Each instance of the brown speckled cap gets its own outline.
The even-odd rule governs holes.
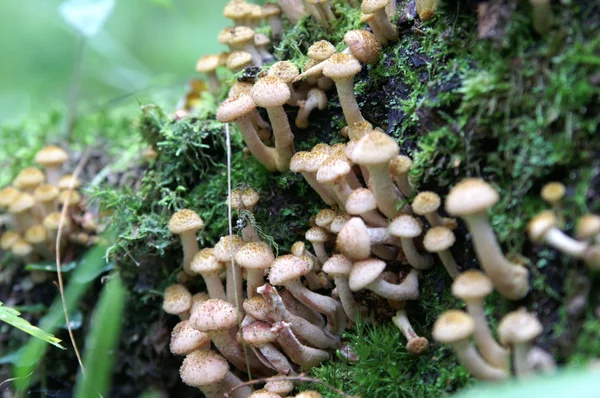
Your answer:
[[[486,211],[498,202],[499,196],[492,186],[487,183],[483,180],[478,178],[467,178],[460,182],[451,189],[446,199],[445,207],[447,212],[451,215],[456,216],[467,216]]]
[[[213,351],[209,350],[197,350],[186,356],[180,368],[180,377],[185,384],[195,387],[204,387],[219,383],[223,380],[229,371],[229,364],[225,358]]]
[[[174,214],[171,218],[169,222],[169,230],[174,234],[180,234],[184,232],[197,230],[202,229],[204,225],[203,220],[199,217],[197,213],[191,210],[187,209],[182,209]]]
[[[191,316],[190,321],[190,325],[194,328],[203,332],[210,333],[214,333],[226,331],[236,326],[238,313],[234,305],[226,301],[219,299],[209,299],[201,304]]]

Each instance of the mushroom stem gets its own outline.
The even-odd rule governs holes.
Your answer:
[[[227,301],[235,306],[242,311],[244,297],[243,292],[243,276],[241,268],[239,265],[232,261],[226,262],[226,293]],[[236,294],[237,296],[237,303],[236,300]]]
[[[347,125],[350,126],[354,124],[366,122],[362,115],[354,93],[354,82],[352,78],[350,79],[334,79],[340,103]],[[328,61],[326,61],[321,64],[324,64]]]
[[[326,324],[325,320],[321,314],[317,311],[307,306],[296,299],[292,295],[287,289],[282,289],[279,294],[283,304],[288,311],[296,316],[300,317],[317,326],[323,328]]]
[[[260,139],[252,123],[250,116],[244,116],[235,121],[241,133],[248,148],[255,158],[269,171],[273,171],[277,170],[276,164],[277,154],[276,149],[266,146]]]
[[[301,170],[301,173],[307,182],[326,204],[330,206],[337,204],[336,200],[332,196],[330,192],[321,184],[317,181],[315,173],[306,172]]]
[[[493,367],[485,361],[467,339],[464,339],[453,343],[450,343],[457,358],[460,364],[464,366],[471,375],[480,380],[495,381],[504,380],[508,378],[507,372],[501,369]]]
[[[468,314],[472,317],[475,323],[474,339],[477,347],[483,357],[492,365],[501,369],[509,370],[509,352],[499,344],[494,338],[489,327],[485,314],[483,300],[465,300]]]
[[[574,239],[565,234],[556,227],[551,227],[546,233],[543,240],[549,245],[563,253],[572,257],[580,259],[584,257],[585,253],[588,248],[588,244]]]
[[[56,186],[62,175],[62,171],[60,166],[46,166],[45,168],[47,184],[53,185]]]
[[[282,106],[277,107],[270,107],[266,109],[272,126],[275,144],[275,148],[277,155],[275,163],[278,171],[283,172],[288,170],[290,161],[294,153],[294,137],[291,130],[287,116]]]
[[[538,33],[543,34],[547,33],[550,29],[552,22],[552,15],[551,4],[550,0],[529,0],[533,8],[533,24],[534,28]]]
[[[414,330],[411,325],[406,313],[405,309],[400,309],[392,319],[393,322],[398,328],[408,341],[406,346],[409,353],[413,354],[418,355],[424,352],[428,347],[428,343],[427,339],[419,336]]]
[[[409,264],[413,267],[417,269],[424,270],[431,268],[433,265],[433,259],[430,254],[425,255],[421,255],[417,250],[415,246],[412,238],[407,238],[401,237],[401,246],[405,256]]]
[[[248,298],[253,298],[257,293],[257,288],[264,284],[264,269],[247,269],[247,294]]]
[[[206,287],[210,298],[216,298],[226,300],[227,297],[219,274],[215,273],[203,273],[202,276],[205,282]]]
[[[296,363],[306,370],[310,369],[329,359],[329,355],[326,351],[306,346],[301,343],[296,337],[290,328],[291,324],[284,322],[277,322],[272,326],[272,331],[278,335],[277,341],[293,362]]]
[[[387,164],[378,164],[374,165],[367,165],[369,176],[369,184],[372,188],[378,207],[383,214],[391,219],[397,212],[397,207],[402,197],[400,193],[393,183],[390,177]]]
[[[446,270],[451,278],[455,279],[460,273],[458,266],[454,258],[449,250],[444,250],[437,253],[437,254]]]
[[[395,284],[387,282],[382,275],[365,287],[378,295],[384,298],[397,301],[414,300],[418,299],[419,295],[419,285],[418,280],[419,270],[413,269],[407,276],[403,282],[399,284]]]
[[[334,282],[337,289],[337,293],[340,299],[343,308],[345,313],[350,320],[354,323],[359,318],[361,314],[358,306],[349,287],[348,280],[348,276],[333,276]]]
[[[304,6],[301,1],[295,0],[277,0],[277,3],[285,15],[287,19],[292,23],[290,24],[296,25],[303,17],[307,15]]]
[[[543,373],[547,374],[550,373],[554,373],[556,370],[556,364],[554,359],[552,355],[546,351],[538,347],[532,347],[529,351],[527,360],[530,367],[535,370],[539,370]]]
[[[514,367],[516,376],[520,378],[530,376],[534,374],[534,370],[530,365],[528,361],[528,356],[531,344],[528,342],[523,342],[521,343],[514,343],[512,347],[512,354]]]
[[[196,236],[196,230],[192,230],[188,231],[183,231],[180,235],[182,243],[183,253],[183,263],[185,274],[192,275],[196,274],[191,270],[191,263],[194,256],[198,251],[198,244]]]

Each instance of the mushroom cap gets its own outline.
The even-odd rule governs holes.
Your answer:
[[[339,254],[333,254],[323,265],[322,271],[333,277],[338,276],[346,276],[350,275],[353,265],[351,261],[343,255]]]
[[[292,62],[288,61],[279,61],[272,65],[267,72],[267,76],[277,77],[283,82],[287,84],[292,82],[300,73],[298,69]]]
[[[406,347],[408,352],[414,355],[419,355],[423,353],[427,350],[429,346],[429,342],[426,338],[418,336],[418,337],[414,338],[409,341],[408,342]]]
[[[412,160],[408,157],[404,155],[397,155],[390,161],[389,166],[390,175],[397,176],[403,175],[409,172],[412,165]]]
[[[318,170],[316,176],[318,182],[323,184],[330,185],[334,184],[347,175],[351,170],[350,164],[346,161],[336,157],[331,157],[325,161]]]
[[[437,226],[428,230],[424,238],[423,242],[425,249],[429,252],[433,253],[437,253],[448,249],[454,244],[456,239],[454,234],[449,228],[441,226]]]
[[[76,179],[72,174],[66,174],[60,178],[58,184],[57,184],[59,189],[62,190],[71,189],[71,183],[73,184],[72,189],[76,189],[80,187],[80,181],[77,177]]]
[[[372,14],[386,7],[390,2],[390,0],[363,0],[362,2],[361,9],[362,7],[362,12],[366,14]]]
[[[359,30],[349,30],[344,36],[344,41],[349,47],[352,54],[361,62],[368,64],[375,64],[378,60],[382,52],[382,48],[381,45],[373,33],[361,29]]]
[[[469,270],[462,273],[453,281],[452,288],[452,293],[455,297],[464,301],[475,300],[482,300],[487,296],[493,292],[493,285],[491,281],[483,272],[476,270]]]
[[[244,244],[235,255],[235,261],[242,267],[248,269],[253,269],[257,270],[262,269],[268,269],[275,259],[274,254],[267,244],[260,242],[251,242]]]
[[[502,318],[498,326],[498,333],[500,341],[503,345],[508,345],[517,343],[525,343],[533,340],[543,332],[543,327],[539,320],[532,314],[527,312],[525,308],[523,307],[515,311],[509,313]]]
[[[304,165],[305,169],[304,171],[311,173],[317,173],[322,164],[328,159],[331,154],[331,147],[327,146],[328,147],[316,147],[310,152],[310,156],[308,156],[306,164]]]
[[[62,215],[60,212],[53,212],[49,214],[44,218],[43,224],[46,229],[50,231],[54,231],[58,230],[61,221]],[[67,229],[70,224],[70,220],[66,217],[65,216],[64,225]]]
[[[363,289],[378,278],[385,269],[386,265],[384,261],[377,259],[371,258],[366,260],[355,262],[350,273],[348,282],[349,286],[352,291],[358,291]]]
[[[351,160],[355,163],[368,166],[369,165],[388,164],[392,159],[398,155],[399,147],[392,137],[375,129],[360,139],[352,152],[352,156]]]
[[[28,167],[21,170],[15,178],[12,184],[18,189],[29,189],[37,187],[45,181],[45,176],[43,172],[39,169],[35,167]]]
[[[11,248],[11,252],[16,256],[19,257],[23,257],[27,256],[33,252],[33,246],[23,239],[20,239],[15,242],[14,243]]]
[[[377,205],[374,194],[373,195],[372,191],[366,188],[359,188],[352,191],[352,192],[348,197],[345,205],[348,213],[352,215],[358,215],[366,213],[377,209]]]
[[[194,294],[192,297],[192,304],[190,310],[190,314],[193,314],[199,306],[201,304],[211,298],[210,297],[209,294],[205,292],[201,292]]]
[[[328,227],[337,215],[336,211],[335,211],[331,209],[321,209],[317,214],[315,218],[315,221],[316,225],[322,228]]]
[[[253,85],[252,83],[236,81],[232,86],[228,93],[228,97],[232,97],[243,93],[247,95],[250,95]]]
[[[174,234],[179,234],[190,231],[196,231],[203,228],[204,224],[203,221],[197,213],[192,210],[186,209],[182,209],[174,214],[171,218],[169,222],[169,230]]]
[[[297,280],[302,276],[306,275],[311,269],[311,263],[302,258],[291,255],[285,255],[279,257],[272,263],[269,274],[269,280],[272,285],[280,286],[292,281]]]
[[[231,45],[231,41],[233,37],[233,29],[235,29],[231,27],[227,27],[220,31],[219,35],[218,36],[218,41],[220,44]]]
[[[308,48],[307,54],[313,61],[321,62],[331,57],[336,52],[335,47],[332,43],[326,40],[321,40],[314,43]]]
[[[277,394],[281,396],[281,397],[285,396],[293,391],[294,387],[293,383],[289,380],[273,380],[267,382],[264,387],[264,389]]]
[[[265,389],[261,389],[255,391],[248,396],[248,398],[281,398],[281,396]]]
[[[263,346],[267,344],[272,343],[277,340],[277,334],[271,330],[271,326],[267,323],[259,321],[256,321],[242,328],[243,337],[245,341],[254,346],[258,347]]]
[[[432,334],[435,340],[444,343],[452,343],[469,338],[475,332],[475,324],[473,319],[466,312],[458,310],[450,310],[443,313],[436,321],[433,327]]]
[[[219,299],[209,299],[198,306],[197,310],[190,316],[190,325],[195,329],[208,333],[214,333],[226,331],[236,326],[238,313],[236,307],[232,304],[226,301]]]
[[[532,242],[537,243],[543,240],[547,232],[552,228],[556,226],[557,221],[555,216],[553,212],[549,210],[543,211],[536,215],[528,224],[528,236]]]
[[[256,33],[254,39],[254,43],[256,47],[266,47],[270,45],[271,41],[267,35],[262,33]]]
[[[227,59],[226,63],[226,67],[231,70],[235,71],[239,69],[242,69],[248,66],[252,63],[252,55],[245,51],[240,50],[238,51],[234,51],[230,53]]]
[[[290,171],[295,173],[302,172],[306,171],[306,166],[310,161],[312,157],[311,153],[306,151],[301,151],[294,153],[290,161],[290,167],[289,165]]]
[[[253,29],[243,26],[237,26],[231,29],[231,36],[229,44],[235,47],[239,47],[244,46],[248,44],[253,44],[254,37],[255,33]]]
[[[334,80],[342,80],[351,79],[361,71],[362,67],[357,59],[353,55],[341,53],[337,53],[328,58],[323,69],[323,74],[328,77]]]
[[[266,18],[273,16],[280,15],[282,12],[281,8],[275,3],[266,3],[262,8],[262,15]]]
[[[370,250],[371,246],[367,228],[363,220],[358,217],[353,217],[345,223],[344,227],[338,233],[336,241],[336,249],[352,261],[358,261],[367,259],[370,255]]]
[[[188,354],[184,359],[180,371],[180,377],[185,384],[195,387],[204,387],[217,384],[223,380],[229,371],[229,365],[226,359],[212,350],[198,350]]]
[[[421,192],[416,196],[411,205],[412,208],[415,214],[423,216],[434,212],[438,210],[441,204],[440,196],[433,192],[425,191],[426,192]]]
[[[266,320],[270,313],[269,307],[261,295],[256,295],[249,299],[244,300],[243,305],[244,311],[254,318],[260,320]]]
[[[342,213],[337,215],[336,216],[333,220],[329,226],[329,230],[334,234],[338,234],[346,224],[352,217],[352,216],[346,213]]]
[[[575,233],[577,239],[590,239],[595,237],[600,234],[600,216],[593,214],[587,214],[579,219],[576,224]]]
[[[47,202],[54,201],[58,196],[60,192],[58,188],[52,185],[48,184],[43,184],[36,188],[34,192],[34,199],[38,202]]]
[[[389,225],[388,229],[391,235],[403,238],[414,238],[420,236],[422,232],[422,226],[416,218],[409,215],[401,215],[394,219]]]
[[[5,251],[11,248],[18,240],[22,239],[20,235],[14,231],[9,230],[2,234],[0,238],[0,248]]]
[[[291,93],[287,84],[275,76],[265,76],[257,81],[253,87],[252,92],[252,98],[257,106],[265,108],[279,107],[286,103],[291,98]]]
[[[191,262],[190,269],[194,272],[200,274],[208,274],[219,273],[223,268],[223,264],[218,261],[214,254],[214,249],[210,248],[204,248],[196,253],[193,257]]]
[[[291,254],[297,257],[301,257],[305,255],[306,251],[306,247],[305,243],[301,241],[296,241],[292,246],[290,250]]]
[[[17,198],[21,193],[20,191],[15,188],[11,186],[8,186],[0,190],[0,207],[8,208]]]
[[[446,199],[445,206],[446,211],[451,215],[456,216],[467,216],[486,211],[498,202],[499,196],[492,186],[481,179],[477,178],[466,178],[453,187],[450,191]]]
[[[295,398],[322,398],[322,395],[319,393],[315,391],[303,391],[296,395]]]
[[[32,195],[25,193],[21,193],[12,203],[9,207],[8,211],[12,214],[19,214],[27,211],[31,209],[35,206],[35,201]]]
[[[45,147],[36,154],[34,159],[35,163],[39,164],[45,167],[59,166],[69,159],[68,153],[60,147],[51,145]]]
[[[170,346],[170,351],[175,355],[187,355],[192,352],[210,345],[211,337],[205,333],[192,328],[189,324],[189,320],[184,320],[175,325],[171,333]]]
[[[551,204],[555,203],[559,201],[564,197],[566,190],[565,186],[559,182],[552,182],[545,184],[541,191],[541,196],[543,200]]]
[[[322,243],[326,242],[329,238],[329,235],[326,230],[323,229],[319,227],[311,227],[305,234],[305,239],[311,242],[312,243]]]
[[[202,57],[197,61],[196,66],[196,71],[200,73],[207,73],[215,71],[220,65],[221,61],[219,55],[207,55]]]
[[[185,312],[189,310],[191,306],[192,302],[192,296],[186,287],[180,284],[175,284],[167,287],[164,292],[163,309],[166,312],[170,314],[180,314]]]
[[[252,98],[248,94],[240,93],[236,95],[228,97],[219,107],[217,111],[217,120],[223,123],[233,122],[240,118],[249,114],[255,110],[256,106]]]
[[[230,263],[231,261],[231,255],[235,256],[237,252],[245,243],[242,238],[236,235],[228,236],[221,237],[218,243],[214,247],[213,255],[220,261]]]
[[[229,199],[232,209],[238,210],[245,209],[250,210],[254,209],[260,198],[259,194],[251,187],[247,187],[243,188],[238,188],[233,190]]]
[[[29,243],[33,245],[42,243],[46,240],[47,236],[47,232],[43,225],[37,225],[30,227],[25,233],[25,240]]]
[[[247,17],[251,10],[247,6],[249,5],[244,1],[229,1],[225,6],[223,10],[223,16],[227,18],[231,19],[235,21],[240,20]]]
[[[63,191],[58,195],[58,202],[63,205],[68,205],[70,206],[79,204],[82,199],[81,195],[75,190],[67,189]]]

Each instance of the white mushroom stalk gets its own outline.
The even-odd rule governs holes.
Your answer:
[[[298,0],[277,0],[277,3],[281,9],[288,20],[295,26],[303,17],[307,15],[302,2]]]
[[[386,281],[382,273],[386,266],[385,262],[378,259],[369,259],[363,261],[355,262],[349,277],[349,287],[354,292],[365,289],[369,290],[386,299],[397,301],[415,300],[419,298],[419,285],[418,281],[419,271],[413,268],[400,284],[394,284]]]
[[[386,8],[389,4],[391,0],[362,0],[362,11],[366,14],[373,14],[375,19],[375,24],[377,25],[378,29],[385,38],[390,41],[396,41],[399,36],[398,29],[392,24],[388,15],[386,12]]]
[[[535,243],[543,242],[563,253],[574,258],[581,259],[585,257],[589,243],[576,240],[563,233],[557,226],[557,219],[552,211],[545,211],[540,213],[531,220],[528,225],[528,234],[531,241]]]
[[[310,172],[306,169],[315,161],[315,155],[310,152],[303,151],[297,152],[292,156],[290,163],[290,171],[295,172],[300,172],[309,185],[315,190],[326,204],[332,206],[337,203],[335,199],[326,187],[320,184],[317,180],[315,172]]]
[[[412,326],[404,309],[400,309],[392,319],[392,321],[396,326],[400,330],[407,340],[407,344],[406,347],[408,352],[414,355],[419,355],[423,353],[428,349],[429,343],[427,339],[418,335],[414,330]]]
[[[349,286],[348,279],[353,265],[351,261],[342,255],[338,254],[334,254],[323,266],[323,271],[333,278],[336,286],[338,297],[339,297],[347,317],[354,322],[360,317],[360,309],[354,298]]]
[[[403,251],[410,265],[417,269],[421,269],[422,270],[430,268],[433,264],[433,259],[430,254],[423,255],[418,252],[415,246],[413,239],[421,235],[422,231],[422,227],[417,219],[409,215],[401,215],[393,220],[388,227],[390,234],[400,238]]]
[[[243,339],[261,354],[268,363],[272,369],[276,370],[278,374],[289,375],[294,375],[295,373],[292,366],[287,359],[277,348],[273,343],[275,343],[277,339],[277,335],[271,331],[271,326],[265,322],[256,321],[242,328]]]
[[[191,271],[202,275],[210,298],[216,298],[224,300],[227,299],[224,287],[220,278],[220,273],[223,268],[223,264],[218,261],[213,252],[212,248],[206,248],[199,251],[193,258],[191,264]]]
[[[194,256],[198,251],[198,245],[196,235],[197,231],[202,229],[204,225],[203,220],[194,211],[187,209],[183,209],[173,215],[169,222],[169,230],[174,234],[178,234],[181,238],[183,250],[183,265],[185,273],[192,276],[196,273],[191,271],[191,263]]]
[[[513,364],[517,377],[521,378],[533,375],[534,370],[529,361],[529,353],[533,340],[541,334],[543,330],[541,323],[534,315],[529,313],[523,307],[515,311],[508,313],[500,322],[498,326],[498,332],[500,340],[504,345],[510,345],[512,354]]]
[[[310,370],[312,368],[329,359],[329,355],[326,351],[319,349],[306,346],[299,341],[291,330],[291,324],[284,322],[278,322],[273,325],[271,330],[278,336],[277,340],[282,348],[294,363],[296,363],[306,370]]]
[[[295,123],[298,128],[304,129],[308,128],[309,124],[309,118],[312,112],[317,109],[322,110],[326,108],[327,102],[327,97],[324,91],[318,88],[312,88],[308,93],[306,100],[302,101],[298,101],[299,110],[296,118]]]

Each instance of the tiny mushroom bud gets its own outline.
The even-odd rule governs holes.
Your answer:
[[[46,181],[50,184],[56,185],[60,178],[62,164],[68,160],[68,153],[58,146],[51,145],[44,148],[37,153],[34,160],[38,164],[43,166],[46,172]]]
[[[421,192],[416,196],[411,205],[412,208],[415,214],[425,217],[429,223],[431,227],[442,226],[445,224],[437,212],[441,205],[441,199],[436,193],[427,191],[425,192]]]
[[[566,187],[562,183],[558,182],[551,182],[544,185],[541,192],[541,196],[543,200],[550,204],[553,208],[556,217],[558,221],[559,226],[564,226],[564,219],[562,209],[562,199],[564,198],[566,191]]]
[[[45,181],[45,177],[42,171],[35,167],[27,167],[20,171],[13,181],[13,185],[18,189],[25,192],[29,193],[33,193],[34,190]]]
[[[509,313],[503,317],[498,326],[498,333],[502,344],[511,346],[512,350],[513,364],[517,377],[524,377],[533,374],[533,370],[528,363],[528,357],[531,346],[531,342],[542,333],[543,329],[542,325],[536,317],[532,314],[528,313],[524,307]]]
[[[218,298],[226,301],[226,295],[220,276],[220,271],[224,268],[222,263],[220,263],[214,255],[214,250],[210,248],[206,248],[197,252],[192,259],[190,269],[195,273],[202,275],[210,298]]]
[[[432,333],[434,339],[442,343],[450,344],[460,364],[462,365],[475,377],[482,380],[490,380],[490,381],[507,379],[509,375],[506,371],[492,366],[485,361],[470,342],[470,338],[473,334],[475,330],[475,324],[473,320],[469,315],[462,311],[455,310],[451,310],[442,314],[435,322]]]
[[[192,300],[192,296],[185,286],[178,284],[167,286],[164,292],[164,297],[162,309],[169,314],[178,315],[183,320],[189,319],[189,309],[191,308]]]
[[[396,41],[399,35],[398,30],[391,22],[390,19],[385,10],[391,0],[362,0],[362,12],[366,14],[373,14],[375,18],[375,23],[378,27],[380,31],[385,37],[387,40]]]
[[[202,57],[197,61],[196,66],[196,71],[200,73],[205,73],[208,79],[210,89],[213,93],[217,93],[220,88],[220,83],[216,74],[216,70],[220,65],[220,55],[208,55]]]
[[[396,313],[392,320],[408,341],[406,345],[407,351],[411,354],[415,355],[419,355],[423,353],[428,349],[429,343],[427,339],[423,337],[418,336],[412,327],[409,320],[405,310],[400,308]]]
[[[544,242],[563,253],[575,258],[584,258],[588,247],[588,243],[579,241],[572,238],[563,233],[557,226],[557,219],[552,211],[543,211],[534,217],[528,224],[528,234],[531,241],[535,243]]]
[[[204,226],[204,222],[194,210],[184,209],[175,213],[171,218],[169,222],[169,230],[174,234],[178,234],[181,238],[183,250],[183,263],[184,271],[189,275],[193,276],[194,274],[190,268],[192,259],[198,250],[198,245],[196,235],[197,231],[202,229]]]
[[[374,34],[364,30],[350,30],[344,36],[344,41],[348,46],[353,56],[361,62],[368,64],[374,64],[378,61],[382,51],[381,45],[376,38]]]
[[[308,91],[307,99],[303,101],[298,101],[299,110],[296,118],[295,123],[297,127],[303,129],[308,128],[309,124],[308,120],[313,110],[317,109],[322,110],[326,108],[327,102],[327,97],[324,91],[318,88],[313,88]]]
[[[412,267],[419,269],[429,269],[433,264],[433,259],[430,254],[422,255],[416,249],[413,239],[421,235],[422,231],[422,227],[417,219],[409,215],[401,215],[393,220],[388,227],[391,235],[399,237],[401,240],[401,245],[408,262]]]
[[[189,320],[183,320],[175,326],[171,334],[170,345],[169,345],[171,353],[175,355],[187,355],[197,350],[209,349],[211,340],[210,335],[192,328],[189,324]]]
[[[267,244],[260,242],[251,242],[244,244],[235,255],[235,261],[243,268],[247,269],[247,297],[252,298],[257,294],[256,289],[264,284],[264,273],[271,265],[275,259],[274,254]]]
[[[423,243],[426,250],[431,253],[437,253],[441,260],[449,275],[454,279],[458,276],[460,272],[457,264],[449,249],[455,242],[455,234],[449,229],[442,226],[436,226],[427,231]]]
[[[349,278],[349,286],[351,290],[355,292],[364,289],[370,290],[384,298],[397,301],[414,300],[418,299],[419,295],[418,270],[413,269],[400,284],[394,284],[386,281],[382,273],[386,266],[384,261],[377,259],[369,259],[354,263]]]
[[[323,271],[333,278],[335,283],[342,306],[347,316],[351,321],[356,322],[360,314],[360,310],[357,303],[354,299],[348,283],[348,278],[352,269],[352,262],[344,256],[339,254],[335,254],[324,263],[323,267]]]
[[[487,216],[487,210],[497,203],[499,196],[495,190],[483,180],[475,178],[467,178],[452,188],[445,202],[446,211],[451,215],[463,217],[470,232],[477,257],[482,267],[498,291],[507,298],[513,300],[518,300],[526,296],[529,289],[528,271],[525,267],[508,261],[504,256],[495,237]]]
[[[482,272],[475,270],[469,270],[461,274],[452,284],[452,293],[455,297],[464,301],[469,314],[475,322],[474,336],[476,345],[485,360],[489,362],[492,366],[508,370],[509,366],[509,355],[508,351],[498,344],[494,338],[489,327],[485,314],[484,301],[487,296],[493,292],[493,286],[491,280]]]
[[[413,189],[409,181],[408,176],[409,171],[412,166],[412,161],[409,157],[402,155],[398,155],[392,159],[389,164],[389,171],[393,178],[398,188],[406,198],[410,197],[413,193]]]

